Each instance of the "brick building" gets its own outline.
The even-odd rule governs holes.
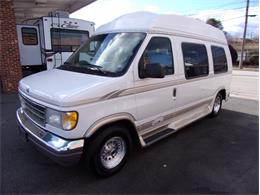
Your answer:
[[[19,54],[17,37],[16,32],[16,23],[13,5],[13,2],[9,0],[1,0],[0,9],[0,44],[1,42],[0,47],[1,47],[0,52],[1,53],[0,58],[0,65],[1,67],[0,72],[0,76],[2,87],[4,92],[11,92],[16,91],[17,87],[17,84],[21,77],[22,76],[21,69],[19,62]]]

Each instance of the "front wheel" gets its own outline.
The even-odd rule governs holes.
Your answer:
[[[86,157],[88,165],[91,169],[95,171],[98,175],[107,177],[112,175],[119,171],[124,165],[129,155],[131,146],[131,138],[129,134],[127,129],[122,126],[111,126],[102,130],[102,132],[97,135],[91,140],[86,148]]]
[[[219,116],[218,115],[221,110],[222,106],[222,99],[223,101],[221,93],[218,93],[215,99],[212,110],[211,115],[213,117]]]

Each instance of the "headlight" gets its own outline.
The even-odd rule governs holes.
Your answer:
[[[55,127],[64,129],[65,130],[71,130],[75,128],[77,124],[78,118],[78,113],[74,111],[70,112],[61,112],[51,109],[47,108],[46,113],[46,120],[47,124],[48,124]]]

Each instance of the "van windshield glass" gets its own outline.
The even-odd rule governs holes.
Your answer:
[[[85,73],[90,74],[95,74],[105,76],[112,76],[114,77],[123,75],[127,70],[134,57],[136,53],[143,41],[145,37],[145,33],[108,33],[110,34],[105,34],[94,36],[87,40],[87,42],[82,46],[61,66],[58,68],[65,70]]]

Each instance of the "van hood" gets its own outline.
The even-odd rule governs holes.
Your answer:
[[[101,100],[113,93],[118,91],[122,86],[122,82],[119,82],[120,78],[99,76],[68,71],[55,69],[54,70],[41,72],[24,78],[20,81],[19,86],[19,90],[23,93],[30,97],[34,98],[53,105],[66,107],[69,106],[74,106]],[[116,81],[117,85],[114,84]],[[123,84],[126,85],[126,83]]]

